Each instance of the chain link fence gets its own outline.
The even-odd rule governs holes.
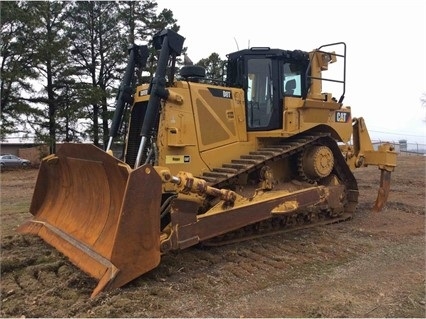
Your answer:
[[[372,140],[373,146],[376,150],[377,149],[379,145],[386,142],[391,143],[394,147],[396,152],[400,153],[402,155],[422,155],[426,156],[426,144],[424,144],[409,142],[407,140],[389,141],[376,140]]]

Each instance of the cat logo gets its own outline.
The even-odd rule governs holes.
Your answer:
[[[189,155],[166,155],[166,164],[179,164],[190,163],[191,161],[191,159]]]
[[[335,122],[341,123],[345,123],[349,121],[350,119],[350,112],[343,112],[337,111],[335,114]]]
[[[148,90],[146,89],[139,91],[139,96],[143,96],[148,95]]]

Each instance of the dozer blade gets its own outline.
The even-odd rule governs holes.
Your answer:
[[[381,169],[380,185],[379,188],[378,193],[373,209],[374,212],[380,212],[385,204],[386,204],[390,190],[390,188],[391,172],[384,169]]]
[[[30,209],[34,217],[19,227],[17,232],[36,234],[65,255],[78,267],[100,281],[93,292],[92,297],[104,290],[118,288],[144,273],[156,267],[160,261],[160,225],[161,179],[151,166],[145,165],[133,170],[126,164],[118,160],[92,145],[72,144],[64,144],[55,155],[51,155],[42,160]]]

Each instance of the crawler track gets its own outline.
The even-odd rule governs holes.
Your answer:
[[[210,185],[219,188],[230,188],[235,187],[241,174],[249,174],[256,171],[260,171],[264,166],[276,161],[282,160],[302,152],[312,146],[317,145],[326,146],[333,152],[334,164],[332,172],[346,188],[346,203],[342,212],[335,212],[325,207],[311,209],[283,215],[261,222],[250,225],[238,230],[202,243],[211,246],[222,245],[275,234],[343,221],[351,218],[358,202],[358,189],[356,180],[346,163],[344,158],[336,142],[329,135],[321,133],[300,134],[300,135],[263,146],[256,151],[241,156],[241,157],[203,174],[202,178],[206,180]],[[311,185],[321,185],[321,180]],[[299,178],[304,178],[302,173]]]

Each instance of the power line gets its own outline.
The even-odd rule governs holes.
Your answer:
[[[382,131],[368,130],[371,132],[386,134],[389,134],[402,136],[421,137],[424,137],[422,138],[426,137],[426,135],[416,135],[408,133],[406,133],[400,132],[402,133],[386,132]]]

